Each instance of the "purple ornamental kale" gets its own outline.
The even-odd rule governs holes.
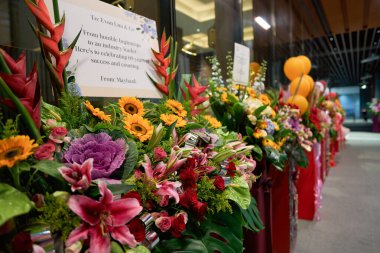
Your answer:
[[[108,178],[117,169],[121,166],[125,159],[125,155],[128,149],[128,146],[124,139],[118,139],[114,141],[112,139],[107,133],[101,133],[97,134],[85,134],[82,138],[73,140],[67,151],[63,154],[63,162],[70,164],[74,164],[72,163],[83,164],[88,158],[93,158],[93,168],[91,173],[91,177],[93,180],[99,178]]]

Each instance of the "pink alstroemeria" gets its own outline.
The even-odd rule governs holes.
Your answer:
[[[112,193],[104,182],[99,182],[99,189],[101,197],[98,201],[83,195],[72,195],[69,200],[68,203],[69,208],[75,213],[82,218],[84,222],[77,228],[71,232],[66,242],[66,246],[69,247],[77,241],[90,237],[90,252],[105,253],[110,252],[110,236],[122,244],[126,244],[131,247],[135,247],[137,242],[132,234],[126,224],[139,214],[143,209],[138,200],[134,198],[127,198],[114,201]]]
[[[63,167],[59,168],[59,171],[64,179],[70,184],[71,184],[71,189],[73,192],[77,190],[85,190],[90,186],[91,182],[91,171],[93,168],[93,158],[90,158],[85,161],[82,165],[75,163],[69,167]]]
[[[156,185],[156,186],[158,189],[159,190],[155,192],[155,195],[159,196],[161,201],[160,202],[160,206],[165,206],[168,204],[168,200],[171,198],[173,198],[175,199],[175,203],[178,204],[180,199],[179,200],[179,195],[177,191],[178,188],[181,187],[182,184],[181,183],[177,181],[175,182],[168,181],[164,181]]]

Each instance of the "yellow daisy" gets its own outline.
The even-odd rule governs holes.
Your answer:
[[[275,131],[279,131],[279,125],[275,122],[271,122],[273,123],[275,127]]]
[[[262,143],[264,147],[270,147],[277,150],[279,149],[278,145],[276,143],[269,139],[263,139]]]
[[[95,116],[101,120],[109,122],[111,121],[111,115],[104,114],[106,113],[98,108],[94,108],[92,104],[87,100],[86,100],[84,104],[85,104],[86,108]]]
[[[221,98],[222,102],[226,103],[229,102],[227,92],[226,94],[225,92],[221,94]]]
[[[29,138],[29,136],[22,135],[14,136],[7,139],[0,140],[0,168],[6,166],[9,168],[13,167],[17,162],[27,159],[31,155],[33,154],[33,150],[39,145],[33,142],[35,141]]]
[[[181,117],[186,117],[187,113],[187,112],[184,108],[182,104],[176,100],[172,99],[168,99],[165,103],[166,106],[176,114]]]
[[[266,94],[260,94],[258,98],[264,105],[269,105],[271,102],[269,98]]]
[[[252,87],[247,87],[247,93],[248,93],[250,97],[255,98],[256,98],[257,95],[255,91]]]
[[[203,118],[209,122],[213,128],[220,128],[222,125],[220,121],[219,121],[215,118],[211,116],[207,115],[203,116]]]
[[[255,139],[259,139],[267,136],[267,132],[264,130],[256,128],[254,133],[253,134],[253,135]]]
[[[161,114],[160,117],[161,120],[168,126],[172,125],[177,120],[176,127],[182,127],[186,126],[187,122],[183,118],[173,114]]]
[[[129,132],[136,137],[142,142],[148,140],[152,137],[153,131],[153,127],[149,121],[141,116],[137,114],[133,114],[135,115],[127,115],[124,119],[124,128]]]
[[[131,115],[137,114],[141,116],[145,115],[144,114],[144,107],[142,101],[134,97],[121,97],[118,101],[119,107],[124,115],[130,114]]]

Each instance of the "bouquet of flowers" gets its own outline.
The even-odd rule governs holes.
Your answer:
[[[272,106],[277,103],[275,94],[267,94],[263,93],[263,80],[265,80],[266,65],[265,61],[262,65],[260,71],[256,76],[251,86],[237,85],[230,83],[224,84],[217,76],[219,72],[218,62],[216,58],[212,58],[211,61],[213,71],[213,76],[210,81],[210,104],[216,118],[224,124],[228,130],[238,132],[242,134],[247,142],[255,146],[253,153],[256,159],[261,160],[264,152],[266,156],[274,166],[281,170],[283,168],[286,156],[282,148],[281,138],[276,140],[275,136],[282,136],[277,134],[280,128],[276,119],[276,113]]]
[[[371,103],[368,103],[368,107],[369,107],[371,113],[375,116],[379,116],[380,114],[380,100],[376,98],[373,98]]]
[[[58,50],[58,42],[63,31],[64,19],[53,26],[43,0],[26,2],[41,26],[50,32],[45,34],[36,30],[44,48],[48,52],[44,56],[53,76],[53,81],[60,107],[42,102],[35,69],[26,77],[24,53],[16,62],[2,50],[0,54],[1,69],[0,80],[3,101],[20,116],[1,120],[0,131],[0,203],[2,207],[0,218],[0,251],[13,252],[48,252],[54,249],[58,252],[134,252],[172,252],[178,250],[187,250],[193,252],[241,252],[243,248],[243,227],[259,232],[263,227],[254,199],[250,196],[250,188],[256,179],[253,173],[257,163],[250,154],[255,146],[247,145],[239,134],[225,130],[217,119],[205,113],[203,103],[209,99],[201,94],[208,88],[201,87],[194,77],[179,93],[175,93],[174,78],[176,69],[174,56],[168,53],[174,44],[171,38],[162,37],[160,51],[154,52],[155,58],[154,62],[159,81],[152,79],[166,97],[157,104],[132,97],[123,97],[114,103],[109,103],[101,108],[81,97],[75,87],[74,76],[67,78],[64,72],[70,53],[66,50]],[[57,58],[52,61],[47,58],[52,57]]]

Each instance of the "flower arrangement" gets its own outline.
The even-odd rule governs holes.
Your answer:
[[[243,227],[256,231],[264,229],[255,203],[249,192],[257,177],[253,173],[257,163],[250,153],[255,147],[244,142],[241,135],[227,130],[218,119],[206,113],[204,104],[209,98],[204,94],[207,88],[199,85],[195,77],[187,81],[177,94],[174,89],[175,63],[174,51],[175,43],[163,34],[159,53],[155,52],[154,66],[161,79],[155,83],[165,96],[157,103],[140,100],[134,97],[122,97],[117,102],[109,103],[101,107],[81,97],[65,74],[64,68],[71,54],[72,47],[66,50],[57,49],[64,26],[64,18],[56,25],[52,24],[43,0],[26,2],[40,25],[34,29],[42,43],[45,62],[51,71],[53,85],[56,89],[58,97],[58,106],[42,102],[37,73],[34,68],[29,78],[25,73],[25,53],[16,62],[4,51],[0,51],[0,82],[2,90],[8,95],[2,99],[13,109],[17,109],[15,118],[1,119],[0,132],[0,202],[3,208],[0,220],[0,250],[19,252],[47,252],[54,249],[58,252],[150,252],[172,252],[178,250],[200,251],[241,252],[243,248]],[[26,90],[19,90],[16,81],[22,83]],[[50,32],[45,34],[40,30],[41,26]],[[50,56],[57,58],[51,62]]]
[[[368,103],[368,107],[369,107],[371,113],[375,116],[379,116],[380,114],[380,100],[376,98],[373,98],[371,103]]]
[[[249,144],[256,146],[253,151],[256,160],[261,160],[264,152],[271,163],[281,170],[284,166],[286,156],[282,148],[280,128],[276,118],[276,113],[272,106],[277,103],[275,94],[264,93],[263,84],[265,79],[266,65],[265,61],[261,66],[260,71],[254,78],[251,86],[235,85],[228,83],[226,85],[217,78],[219,72],[219,64],[216,58],[212,58],[210,61],[213,71],[209,89],[210,99],[210,104],[216,118],[231,131],[235,131],[241,133]],[[228,80],[233,80],[231,75]]]

